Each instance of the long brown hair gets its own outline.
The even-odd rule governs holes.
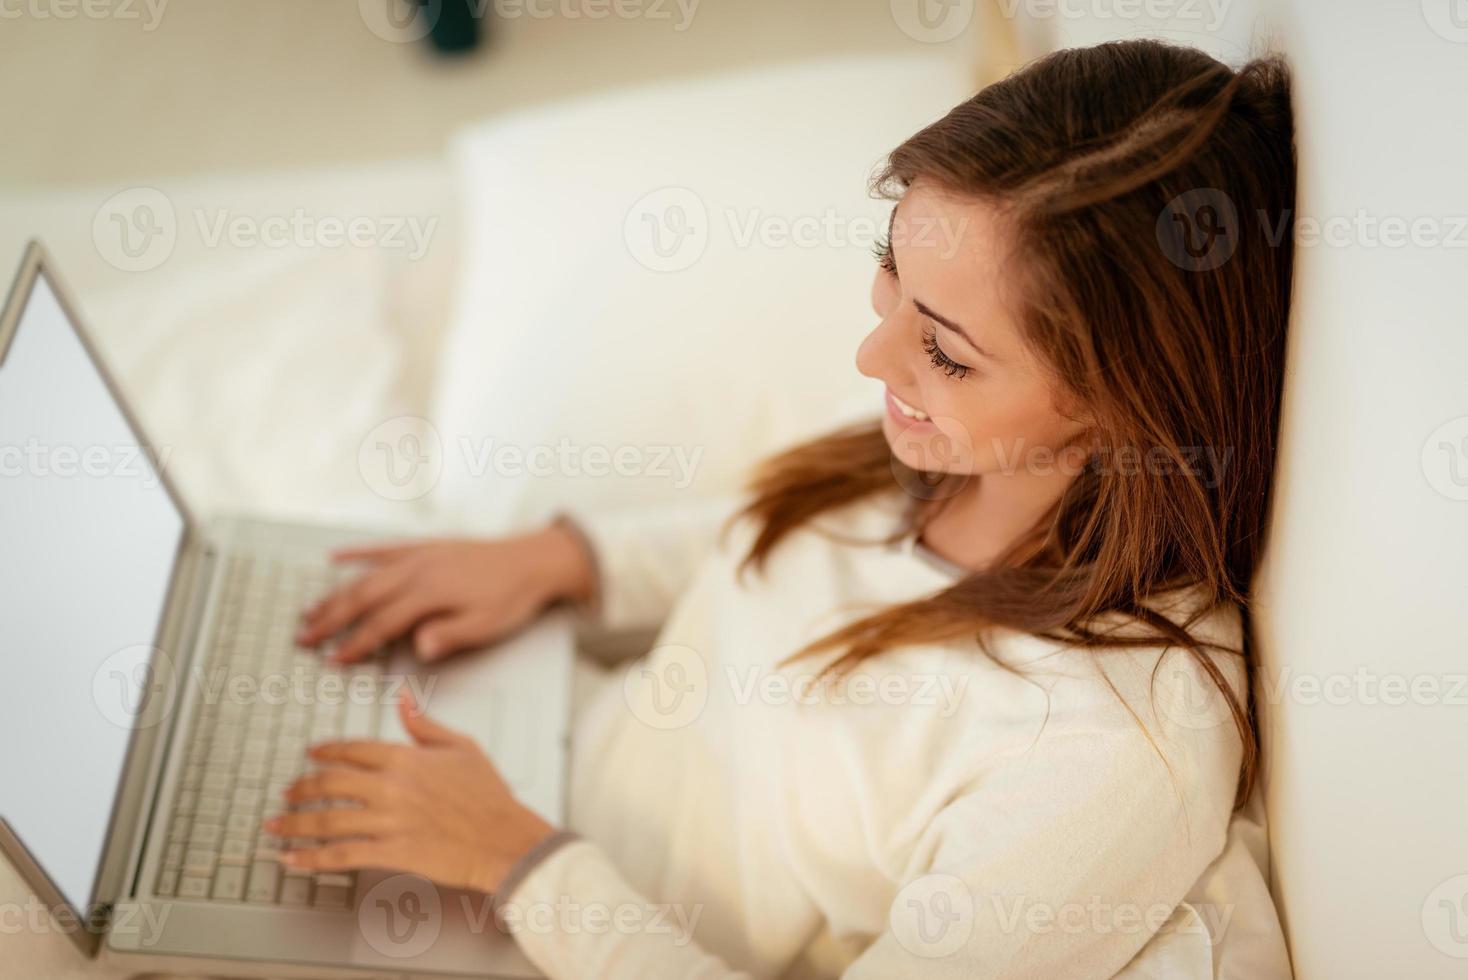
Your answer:
[[[935,595],[880,611],[840,629],[799,652],[844,651],[827,669],[836,671],[898,645],[949,641],[1005,628],[1088,648],[1146,645],[1189,650],[1225,698],[1244,746],[1237,802],[1242,806],[1253,785],[1258,753],[1252,718],[1191,628],[1218,604],[1234,603],[1247,615],[1250,585],[1259,557],[1274,464],[1291,274],[1295,169],[1288,72],[1277,59],[1255,60],[1236,71],[1197,50],[1151,41],[1130,41],[1056,52],[980,92],[899,146],[874,180],[875,191],[895,201],[918,179],[1000,208],[1014,234],[1019,320],[1028,346],[1052,369],[1066,396],[1087,407],[1097,451],[1054,508],[991,569],[971,574]],[[782,539],[818,514],[897,487],[918,487],[926,477],[895,460],[878,424],[837,432],[772,458],[757,471],[745,514],[759,529],[744,565],[758,569]],[[1180,621],[1160,612],[1150,600],[1183,587],[1205,600]],[[1121,635],[1100,625],[1119,614],[1139,627]],[[1112,453],[1133,450],[1148,465],[1120,467]],[[942,501],[926,501],[912,511],[919,525]]]

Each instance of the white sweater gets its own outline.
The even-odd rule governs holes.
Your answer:
[[[504,897],[507,920],[526,956],[552,978],[905,977],[1036,977],[1274,978],[1290,976],[1283,940],[1261,868],[1265,846],[1260,806],[1232,814],[1241,745],[1221,699],[1188,654],[1147,649],[1087,653],[1019,635],[1001,635],[993,646],[1008,670],[968,641],[893,650],[863,663],[838,691],[812,684],[820,660],[780,666],[796,649],[863,613],[940,590],[960,574],[908,537],[896,546],[876,544],[897,528],[903,503],[894,495],[845,508],[782,541],[762,574],[735,575],[753,530],[742,524],[712,549],[722,514],[700,505],[681,513],[577,516],[602,565],[602,621],[611,628],[665,624],[651,653],[607,677],[577,712],[569,825],[585,837],[553,852]],[[1200,631],[1231,646],[1239,640],[1237,613],[1213,613]],[[1237,688],[1244,675],[1236,656],[1215,659]]]

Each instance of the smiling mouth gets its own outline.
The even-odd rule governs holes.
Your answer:
[[[930,415],[904,402],[888,388],[887,394],[890,404],[899,414],[908,419],[919,422],[925,422],[930,421]]]

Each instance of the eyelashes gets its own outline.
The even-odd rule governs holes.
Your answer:
[[[942,372],[948,377],[963,380],[973,369],[966,365],[961,364],[948,357],[937,344],[935,332],[925,330],[922,340],[923,350],[928,356],[934,368]],[[888,275],[897,278],[898,273],[889,237],[883,236],[874,243],[873,254],[878,266]]]
[[[946,355],[937,344],[935,332],[925,331],[923,335],[922,345],[935,369],[942,371],[947,376],[961,380],[967,376],[973,369],[968,366],[960,364]]]
[[[897,269],[891,245],[890,239],[884,235],[876,240],[873,246],[873,254],[880,268],[889,275],[897,278]]]

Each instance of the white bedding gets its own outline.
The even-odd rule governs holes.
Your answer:
[[[386,418],[425,411],[455,269],[456,218],[449,170],[429,160],[350,170],[141,182],[165,195],[177,237],[166,259],[143,271],[123,271],[111,223],[97,220],[124,185],[0,197],[0,274],[8,279],[29,237],[46,243],[106,358],[193,508],[205,512],[242,510],[385,524],[422,519],[420,502],[390,501],[373,492],[356,465],[358,444]],[[378,223],[372,247],[333,246],[321,222],[368,216]],[[395,236],[384,216],[412,219],[433,231],[421,249],[406,232]],[[281,247],[250,243],[249,234],[283,232]]]

